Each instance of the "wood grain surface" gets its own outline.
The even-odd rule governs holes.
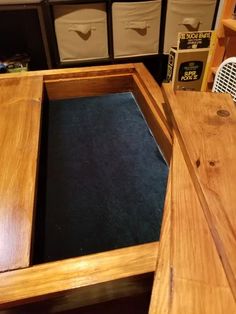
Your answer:
[[[155,242],[136,246],[75,258],[43,264],[19,270],[2,273],[0,279],[0,310],[15,305],[22,304],[40,299],[46,299],[58,294],[64,294],[74,289],[81,289],[87,287],[91,288],[95,285],[113,281],[118,279],[131,277],[152,272],[155,270],[158,251],[158,242]],[[99,298],[103,301],[106,294],[106,288],[99,286],[94,294],[87,290],[87,297],[82,293],[84,300],[80,299],[80,303],[84,305],[91,303]],[[126,295],[129,295],[129,285],[126,281],[125,285],[121,283],[119,294],[122,287],[126,290]],[[111,289],[107,297],[111,298],[114,291]],[[134,288],[131,284],[132,280],[130,280],[130,287],[133,292]],[[136,290],[141,288],[136,286]]]
[[[149,310],[149,314],[165,314],[169,313],[170,300],[171,292],[171,263],[170,259],[171,239],[171,184],[172,163],[170,164],[169,174],[167,188],[164,210],[163,217],[160,240],[157,263],[152,291],[152,293]]]
[[[187,167],[177,140],[175,137],[173,148],[172,180],[171,213],[171,279],[170,314],[189,313],[200,314],[204,313],[221,314],[225,313],[230,314],[236,313],[236,305],[219,256],[217,251],[203,211],[193,184]]]
[[[148,84],[147,86],[142,84],[145,80],[140,81],[138,77],[133,76],[133,87],[132,91],[139,106],[157,143],[158,144],[163,155],[169,165],[172,153],[172,139],[171,134],[169,130],[166,126],[166,122],[164,116],[158,112],[157,107],[157,103],[152,101],[149,96],[147,91],[150,90]]]
[[[42,76],[46,80],[56,80],[68,78],[75,78],[96,77],[113,74],[114,75],[119,74],[123,74],[134,73],[136,63],[129,63],[127,64],[117,64],[113,65],[93,66],[83,67],[71,68],[57,69],[45,70],[33,71],[14,73],[8,73],[0,74],[0,78],[10,78],[31,77]]]
[[[41,102],[43,81],[42,77],[21,77],[12,79],[0,78],[0,85],[1,90],[0,97],[0,169],[0,272],[4,271],[29,266],[33,213],[37,164],[41,106]]]
[[[79,97],[96,96],[108,94],[113,93],[119,93],[132,91],[131,90],[133,78],[131,74],[121,74],[123,75],[115,74],[112,75],[107,75],[91,77],[79,78],[66,78],[58,80],[45,80],[45,84],[48,96],[50,100],[61,99],[65,99]]]
[[[152,295],[149,311],[149,314],[170,314],[189,313],[193,314],[226,313],[232,314],[236,312],[236,305],[224,269],[217,251],[191,178],[176,137],[174,137],[173,154],[165,206],[165,214],[163,222],[158,258],[158,262],[153,286]]]
[[[4,232],[1,241],[5,246],[0,247],[2,258],[9,257],[4,262],[2,270],[7,270],[24,267],[29,265],[30,246],[32,229],[33,208],[35,188],[39,130],[40,126],[40,106],[43,80],[50,89],[50,96],[54,98],[58,90],[62,95],[66,91],[66,96],[73,97],[79,82],[83,82],[78,91],[88,93],[87,83],[91,80],[99,93],[116,92],[131,90],[143,101],[143,105],[149,106],[148,115],[154,114],[155,134],[160,128],[161,142],[167,140],[168,161],[170,161],[172,141],[170,130],[162,105],[163,100],[159,88],[153,79],[143,66],[135,64],[119,65],[30,72],[22,74],[7,74],[0,77],[1,85],[8,81],[9,88],[5,90],[0,106],[0,142],[5,145],[5,140],[8,144],[0,158],[6,163],[5,169],[10,164],[9,170],[1,172],[0,183],[4,188],[5,176],[12,179],[5,186],[10,188],[16,179],[16,186],[11,189],[18,192],[13,194],[7,194],[13,205],[11,210],[5,206],[0,215],[4,214],[6,221],[1,219],[0,226]],[[18,305],[58,297],[55,307],[66,309],[111,299],[136,293],[142,293],[150,289],[150,278],[141,278],[141,276],[152,273],[156,267],[158,243],[152,243],[137,247],[134,247],[40,265],[11,271],[0,274],[0,308],[3,309]],[[7,234],[10,227],[14,232]],[[6,238],[11,245],[6,245]],[[2,123],[7,117],[9,121]],[[118,86],[111,86],[118,82]],[[6,253],[2,254],[2,247]],[[67,87],[63,91],[65,83]],[[14,170],[14,175],[10,177]],[[90,89],[89,93],[94,91]]]
[[[236,131],[236,114],[233,102],[229,95],[211,93],[189,92],[179,91],[174,93],[168,83],[164,88],[168,99],[175,129],[187,165],[210,231],[219,256],[222,262],[226,275],[234,296],[236,299],[236,214],[235,216],[236,204],[235,182],[236,174]]]
[[[159,116],[162,118],[164,123],[166,123],[166,129],[167,127],[170,133],[172,131],[167,122],[167,118],[166,113],[164,109],[165,107],[165,103],[161,89],[157,82],[155,81],[150,73],[142,63],[137,63],[133,65],[135,65],[135,69],[136,75],[140,78],[142,78],[142,82],[145,87],[145,85],[147,86],[148,84],[148,88],[147,92],[149,96],[156,105]]]
[[[109,281],[63,292],[58,294],[52,295],[47,299],[38,300],[30,303],[25,303],[14,307],[6,308],[0,312],[2,314],[25,314],[60,313],[64,314],[81,313],[91,314],[106,313],[114,314],[121,310],[121,306],[122,298],[131,299],[130,302],[137,301],[137,299],[141,300],[145,296],[150,298],[154,272],[123,278],[117,280]],[[114,307],[107,311],[107,307],[110,302],[114,303]],[[103,312],[98,311],[100,307],[103,307]],[[131,310],[136,307],[137,303],[133,305]],[[140,309],[139,314],[145,313]],[[126,311],[123,313],[131,313]]]

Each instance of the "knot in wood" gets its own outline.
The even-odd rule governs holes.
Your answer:
[[[217,113],[218,116],[222,117],[226,117],[230,116],[230,112],[227,110],[225,110],[221,109],[223,110],[218,110]]]

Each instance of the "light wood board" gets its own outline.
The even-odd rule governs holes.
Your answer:
[[[164,210],[163,217],[161,232],[158,257],[154,280],[150,305],[149,310],[149,314],[165,314],[169,313],[170,300],[171,292],[171,267],[170,260],[171,238],[171,189],[171,180],[172,164],[171,162],[169,173],[167,188]]]
[[[13,79],[0,79],[0,151],[0,196],[1,200],[0,205],[0,272],[18,268],[29,266],[32,226],[36,178],[38,151],[40,122],[42,89],[43,83],[42,77],[21,77]]]
[[[236,305],[224,271],[220,258],[218,254],[200,203],[177,140],[175,137],[173,149],[172,179],[171,214],[171,285],[170,310],[169,313],[174,314],[185,313],[200,314],[204,313],[209,314],[222,314],[226,313],[231,314],[236,313]]]
[[[178,314],[182,313],[195,314],[222,314],[227,313],[232,314],[236,312],[236,306],[233,295],[225,274],[224,269],[217,251],[200,203],[191,178],[176,137],[174,137],[173,154],[171,166],[171,173],[169,179],[169,187],[167,192],[164,221],[160,242],[158,261],[153,288],[149,314]]]
[[[118,74],[114,75],[108,75],[104,76],[79,78],[72,78],[56,80],[45,80],[45,84],[49,99],[51,100],[58,99],[64,99],[80,97],[95,96],[103,95],[112,93],[116,93],[127,92],[131,91],[132,78],[133,78],[131,74]]]
[[[77,297],[77,306],[82,306],[111,299],[115,296],[120,296],[129,295],[129,288],[133,293],[138,290],[142,291],[142,285],[135,288],[131,285],[132,279],[128,285],[126,280],[125,284],[119,283],[113,287],[110,291],[106,291],[107,285],[101,287],[101,284],[152,272],[155,270],[158,251],[158,242],[145,244],[91,255],[54,262],[39,265],[19,270],[8,272],[1,274],[0,287],[0,309],[22,304],[42,299],[47,299],[56,294],[64,295],[73,290]],[[87,288],[87,297],[83,292],[85,287],[89,287],[90,291]],[[118,295],[114,291],[114,287],[119,288]],[[66,295],[59,304],[63,305],[63,299],[67,299]],[[58,301],[55,303],[55,307],[59,303]],[[79,295],[82,288],[81,297]],[[98,283],[100,286],[96,289]]]
[[[154,271],[156,264],[158,244],[153,243],[140,248],[131,247],[119,252],[107,252],[92,256],[87,256],[82,258],[62,261],[2,273],[0,280],[0,301],[2,309],[9,308],[31,302],[36,302],[42,299],[49,305],[52,298],[57,297],[55,307],[66,309],[120,297],[128,295],[150,291],[150,275]],[[117,92],[129,90],[133,91],[139,100],[142,99],[142,106],[148,106],[145,117],[152,121],[153,133],[163,144],[165,157],[169,162],[171,155],[172,140],[169,126],[165,119],[165,113],[162,109],[162,103],[163,99],[159,88],[143,65],[131,64],[96,67],[91,67],[80,69],[65,69],[12,74],[0,75],[0,81],[8,80],[8,85],[12,84],[13,90],[17,91],[16,84],[23,82],[19,89],[19,97],[26,99],[25,93],[39,93],[41,99],[43,80],[49,92],[49,97],[57,97],[56,93],[60,91],[60,97],[77,97],[95,92],[99,94],[110,92]],[[14,229],[20,230],[18,238],[21,244],[30,246],[33,211],[33,202],[36,184],[36,170],[38,151],[38,142],[34,149],[35,165],[32,160],[31,171],[35,175],[32,187],[33,195],[28,185],[27,190],[30,194],[26,197],[32,197],[32,206],[28,203],[21,212],[29,214],[22,230],[15,219],[16,215],[9,217],[9,226]],[[34,112],[38,118],[38,122],[34,122],[32,131],[33,137],[27,137],[28,144],[24,146],[30,147],[32,138],[39,134],[40,120],[40,101],[37,108],[38,112]],[[18,119],[23,113],[27,116],[27,107],[20,106],[19,113],[14,107],[14,119]],[[29,249],[26,265],[15,266],[7,269],[21,268],[29,265]],[[94,89],[88,86],[87,82],[92,82]],[[9,96],[12,92],[12,88],[5,92]],[[34,156],[29,154],[24,159],[26,163],[28,158]],[[24,176],[22,186],[28,183]],[[34,82],[33,86],[28,87],[30,81]],[[23,252],[17,242],[17,249]],[[33,119],[27,119],[26,128],[29,122]],[[26,243],[21,240],[28,237]],[[14,257],[19,253],[13,253]],[[12,232],[9,237],[16,233]],[[21,196],[26,194],[20,192]],[[18,134],[18,124],[16,128]],[[148,278],[144,277],[149,274]],[[12,171],[16,168],[12,167]]]
[[[229,95],[211,93],[191,92],[183,91],[173,92],[170,86],[167,84],[164,89],[168,99],[173,120],[174,127],[187,165],[210,231],[219,256],[222,261],[226,275],[234,296],[236,299],[236,214],[236,195],[235,191],[236,175],[236,114],[234,104]]]

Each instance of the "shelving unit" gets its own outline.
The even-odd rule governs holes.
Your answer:
[[[44,22],[42,6],[39,2],[33,1],[24,2],[10,1],[8,5],[6,0],[4,3],[0,5],[0,32],[1,40],[0,55],[9,57],[17,53],[29,53],[31,61],[30,64],[30,70],[35,70],[51,68],[52,67],[50,54],[46,34],[47,30]]]
[[[92,58],[92,60],[81,60],[75,61],[63,60],[59,57],[58,50],[60,50],[60,44],[56,35],[56,29],[55,24],[57,24],[57,15],[56,11],[60,8],[60,11],[63,11],[63,7],[70,6],[76,10],[77,5],[79,11],[81,5],[82,7],[85,3],[83,0],[67,0],[69,1],[61,0],[47,0],[44,4],[44,10],[46,11],[47,19],[47,25],[51,27],[51,32],[50,42],[54,42],[54,47],[53,47],[55,59],[55,65],[65,67],[72,64],[93,64],[99,62],[105,62],[119,63],[127,60],[130,62],[131,58],[136,60],[156,56],[160,53],[162,53],[162,49],[160,46],[159,35],[158,33],[158,37],[153,38],[153,42],[156,38],[157,42],[157,48],[155,52],[153,51],[142,53],[142,49],[140,53],[134,52],[134,53],[127,51],[127,53],[119,54],[117,57],[116,54],[114,44],[113,23],[114,23],[112,16],[112,11],[116,9],[113,8],[113,4],[119,2],[112,0],[91,0],[86,3],[88,7],[94,4],[102,3],[105,4],[106,9],[107,21],[107,34],[108,56],[101,58]],[[138,4],[140,1],[143,5],[144,2],[149,3],[154,1],[147,1],[137,0],[135,1],[127,1],[123,2],[127,5],[127,8],[123,9],[123,15],[127,15],[126,14],[126,9],[130,9],[130,5],[134,2]],[[144,34],[144,29],[137,27],[136,32],[133,32],[134,36],[139,33],[142,33],[139,39],[145,42],[145,38],[147,34]],[[138,9],[136,13],[132,12],[132,19],[137,20],[136,23],[141,23],[139,19]],[[161,19],[156,21],[156,27],[159,28],[161,23]],[[122,16],[122,23],[126,22],[129,23],[125,16]],[[149,32],[150,26],[149,24],[145,30],[145,32]],[[147,20],[151,19],[149,18],[150,10],[148,5],[148,13]],[[69,23],[68,19],[73,19],[69,14],[67,18],[67,23]],[[128,38],[123,37],[123,40],[129,42]],[[139,46],[140,43],[136,42],[136,46]],[[74,19],[72,23],[76,23]],[[141,11],[140,9],[141,14],[145,14]],[[128,27],[126,30],[128,34]],[[83,42],[87,45],[86,41]],[[145,6],[142,8],[145,9]]]
[[[32,54],[30,70],[35,70],[48,68],[77,67],[92,65],[96,65],[117,64],[135,62],[143,62],[159,84],[166,78],[166,73],[168,57],[163,51],[164,41],[169,33],[165,31],[166,20],[168,19],[167,12],[167,4],[171,5],[171,0],[161,0],[160,19],[156,25],[159,30],[159,34],[157,40],[156,51],[153,50],[149,53],[125,55],[117,57],[114,52],[113,26],[112,7],[114,2],[120,3],[118,0],[26,0],[4,0],[0,5],[0,15],[4,10],[10,16],[12,11],[17,11],[14,19],[10,17],[10,24],[7,20],[3,23],[1,18],[0,33],[1,38],[10,38],[9,34],[14,34],[14,39],[5,41],[6,45],[1,43],[1,47],[19,48],[21,51],[22,42],[27,41],[27,43],[23,48],[29,50],[29,54]],[[107,20],[107,33],[108,55],[103,58],[95,58],[73,61],[61,62],[59,54],[58,46],[55,29],[54,16],[53,8],[56,6],[87,4],[95,4],[97,3],[104,3],[106,8]],[[123,2],[128,3],[143,2],[147,2],[150,0],[128,0]],[[216,4],[214,17],[211,24],[214,26],[216,13],[218,9],[219,0],[217,0]],[[27,11],[34,16],[33,20],[27,18],[23,13]],[[24,24],[24,32],[20,31],[16,33],[15,29],[20,30],[23,26]],[[30,23],[36,24],[34,27],[29,27]],[[190,5],[192,1],[188,0]],[[124,38],[128,42],[129,40]]]
[[[207,90],[211,90],[214,79],[214,76],[216,72],[218,67],[224,60],[228,58],[236,55],[236,17],[234,16],[234,12],[236,5],[236,0],[225,0],[220,21],[216,33],[216,39],[215,44],[209,65],[209,69],[207,75],[207,83],[205,89]]]
[[[228,19],[223,19],[222,22],[223,25],[229,29],[233,31],[236,31],[236,20]]]
[[[51,56],[53,63],[53,67],[58,68],[66,67],[89,66],[87,65],[117,64],[135,62],[143,62],[148,69],[157,81],[160,83],[165,79],[168,56],[163,54],[163,38],[165,17],[166,1],[167,0],[161,1],[162,9],[161,7],[160,30],[160,37],[158,41],[159,50],[157,49],[156,53],[151,53],[147,55],[139,55],[125,56],[117,58],[114,56],[113,37],[113,32],[112,9],[113,2],[119,2],[112,0],[90,0],[85,2],[84,0],[44,0],[42,4],[44,12],[45,22],[47,26],[48,41],[50,46]],[[108,53],[108,56],[105,58],[76,61],[61,62],[59,54],[54,21],[54,7],[58,5],[62,6],[65,5],[73,5],[101,3],[101,2],[106,4],[107,22]],[[137,0],[133,1],[124,1],[128,3],[135,2],[142,2],[146,0]]]

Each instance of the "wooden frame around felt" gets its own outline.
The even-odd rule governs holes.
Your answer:
[[[128,64],[77,69],[41,71],[15,75],[11,74],[2,75],[0,79],[1,90],[0,141],[3,145],[0,156],[0,193],[1,197],[0,228],[3,249],[0,255],[0,307],[4,312],[55,313],[112,300],[127,296],[141,295],[153,291],[148,314],[180,314],[184,313],[205,314],[236,314],[236,228],[235,211],[236,195],[234,191],[236,172],[236,137],[235,133],[236,117],[234,104],[229,95],[186,91],[174,92],[168,84],[163,86],[163,95],[159,87],[142,64]],[[44,87],[50,99],[98,95],[109,93],[131,91],[133,92],[154,135],[170,167],[161,233],[159,243],[152,243],[34,266],[30,266],[32,228],[35,191],[41,104]],[[17,188],[17,198],[9,197],[11,190]],[[31,166],[29,174],[26,170],[29,162]],[[19,151],[24,155],[24,160],[20,159]],[[27,146],[24,140],[27,134]],[[152,283],[154,271],[155,277]]]
[[[10,223],[16,226],[15,234],[20,239],[20,235],[24,233],[24,239],[19,240],[17,253],[12,250],[6,250],[1,253],[5,255],[0,276],[0,309],[16,310],[17,307],[36,313],[38,308],[37,302],[44,300],[39,307],[45,311],[53,305],[54,309],[66,310],[128,296],[146,293],[151,291],[153,275],[155,269],[159,244],[156,242],[102,253],[34,266],[30,266],[31,252],[31,241],[33,229],[34,209],[32,202],[35,196],[37,177],[37,166],[35,160],[40,152],[37,152],[39,139],[40,109],[42,101],[42,91],[46,92],[48,99],[68,98],[84,96],[90,96],[129,91],[133,92],[154,135],[158,141],[165,158],[169,163],[171,158],[172,142],[170,131],[165,115],[165,111],[162,106],[164,102],[160,88],[142,64],[129,64],[125,65],[119,65],[83,68],[40,71],[17,74],[5,74],[0,79],[0,84],[5,85],[5,93],[9,93],[8,85],[18,86],[12,96],[15,102],[20,104],[24,100],[32,110],[37,110],[30,113],[28,118],[36,115],[37,125],[15,124],[17,134],[24,134],[26,128],[36,136],[36,144],[33,149],[34,154],[27,157],[34,167],[33,172],[29,174],[31,181],[31,199],[25,207],[12,209],[12,214],[6,211],[2,221],[11,219]],[[9,235],[9,231],[6,224],[1,230],[7,242],[7,247],[16,246],[15,239]],[[20,190],[18,197],[23,199],[28,192],[29,188]],[[18,210],[22,211],[21,220],[16,222],[15,217]],[[6,176],[11,175],[10,171],[0,176],[0,180],[7,180]],[[22,168],[13,168],[12,171],[22,172]],[[21,184],[27,182],[27,172]],[[9,149],[14,154],[14,144]],[[19,117],[25,118],[20,110]],[[9,121],[5,123],[6,132]],[[26,228],[29,221],[31,225]],[[8,101],[4,97],[6,105]],[[20,207],[20,201],[16,204]]]

